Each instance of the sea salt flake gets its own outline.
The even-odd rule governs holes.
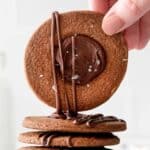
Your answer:
[[[92,65],[89,65],[89,68],[92,69]]]
[[[78,57],[80,55],[76,54],[75,57]]]
[[[99,70],[95,69],[94,72],[97,72]]]
[[[79,79],[80,76],[76,74],[77,75],[73,75],[72,77],[72,80],[76,80]]]
[[[40,77],[38,78],[41,78],[45,75],[42,74],[38,76]]]
[[[90,85],[89,84],[86,85],[89,89]]]
[[[100,65],[101,61],[100,63],[100,60],[96,60],[96,64],[99,65]]]
[[[66,51],[67,55],[69,52],[70,51]]]
[[[88,68],[88,72],[92,72],[92,69],[90,68]]]

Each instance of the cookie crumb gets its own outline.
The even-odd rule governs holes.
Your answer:
[[[117,87],[115,87],[111,90],[111,94],[112,94],[116,91]]]
[[[124,62],[127,62],[129,60],[125,58],[121,60]]]
[[[79,79],[80,76],[77,74],[73,76],[72,75],[72,80],[76,80]]]

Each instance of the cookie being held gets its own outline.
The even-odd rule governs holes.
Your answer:
[[[113,36],[108,36],[102,31],[101,26],[103,16],[99,13],[87,11],[77,11],[60,14],[56,13],[53,14],[51,19],[47,20],[33,35],[27,47],[25,57],[25,67],[28,80],[33,90],[42,101],[52,107],[57,107],[57,111],[64,110],[64,111],[68,109],[73,112],[91,109],[98,106],[107,101],[118,88],[123,78],[126,71],[128,56],[128,51],[122,35],[118,34]]]

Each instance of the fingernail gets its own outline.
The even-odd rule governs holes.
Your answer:
[[[120,31],[121,27],[122,29],[125,24],[125,22],[118,16],[114,13],[111,13],[110,15],[105,18],[105,16],[102,24],[102,28],[106,34],[111,35],[112,35]]]

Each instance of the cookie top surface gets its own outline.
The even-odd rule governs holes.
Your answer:
[[[26,49],[25,58],[25,67],[28,80],[32,88],[36,94],[42,101],[50,106],[55,107],[59,105],[59,109],[66,110],[69,104],[70,110],[74,110],[75,104],[78,111],[91,109],[98,106],[103,103],[110,98],[117,89],[123,78],[126,71],[128,56],[128,51],[122,35],[118,34],[113,36],[108,36],[103,32],[101,28],[101,24],[103,17],[101,14],[93,12],[87,11],[79,11],[77,12],[71,12],[60,14],[56,13],[52,15],[52,19],[47,20],[44,24],[42,24],[34,34],[31,39]],[[57,84],[56,85],[54,77],[55,75]],[[61,100],[61,105],[57,102]],[[68,103],[66,100],[67,97]]]
[[[43,146],[60,147],[100,147],[104,146],[115,145],[119,143],[119,139],[117,137],[110,133],[92,134],[88,134],[84,135],[80,133],[81,134],[73,133],[75,134],[60,133],[42,132],[26,132],[28,133],[24,133],[20,134],[19,139],[19,141],[24,143],[38,145]]]
[[[50,117],[26,117],[24,121],[23,122],[23,126],[27,128],[35,129],[43,131],[58,132],[78,133],[98,133],[111,132],[122,131],[126,129],[126,122],[124,121],[111,116],[105,117],[97,116],[99,115],[93,117],[91,116],[85,115],[85,117],[76,117],[78,118],[67,120],[69,119],[58,119]]]

